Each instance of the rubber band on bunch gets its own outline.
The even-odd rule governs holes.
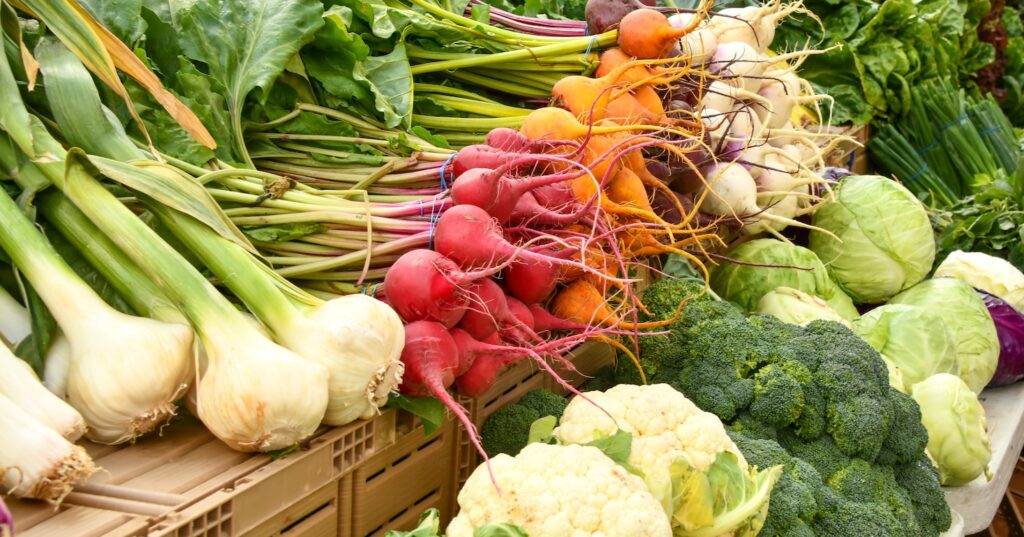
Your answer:
[[[940,132],[947,130],[969,119],[969,114],[965,113],[953,121],[939,128]]]
[[[929,171],[929,167],[926,162],[922,167],[906,181],[908,184],[913,182]]]
[[[440,169],[440,184],[442,192],[448,190],[447,170],[448,166],[452,163],[458,153],[452,153],[446,160],[442,165]],[[452,171],[452,182],[454,182],[454,171]]]

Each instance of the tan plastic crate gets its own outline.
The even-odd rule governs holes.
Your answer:
[[[556,366],[555,369],[563,379],[576,388],[580,388],[601,369],[614,363],[616,352],[614,348],[606,344],[594,342],[589,342],[582,345],[573,351],[571,359],[576,371],[569,371],[561,365]],[[569,392],[550,376],[547,380],[547,388],[556,393],[567,396]]]
[[[825,163],[830,166],[845,168],[856,174],[868,173],[868,163],[866,146],[868,142],[870,133],[869,126],[865,125],[857,126],[846,125],[833,127],[830,130],[838,134],[849,136],[856,142],[841,143],[834,149],[824,156]]]
[[[196,420],[187,418],[166,428],[162,437],[144,438],[132,445],[115,447],[84,443],[101,470],[69,495],[58,512],[39,502],[9,501],[15,514],[18,535],[31,537],[58,536],[92,537],[99,536],[223,537],[284,535],[305,537],[337,532],[337,481],[369,456],[394,442],[396,412],[390,409],[377,418],[337,428],[325,428],[297,452],[275,461],[265,455],[244,454],[231,450],[205,430]],[[329,519],[332,527],[327,527],[320,520]]]
[[[399,436],[393,445],[370,458],[339,482],[341,506],[339,514],[339,536],[344,537],[380,537],[392,529],[406,530],[413,528],[424,510],[436,506],[448,520],[452,503],[453,483],[452,477],[455,460],[456,426],[450,419],[429,437],[415,418],[400,412],[397,429]]]

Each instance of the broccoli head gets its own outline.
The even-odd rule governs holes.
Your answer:
[[[794,431],[796,435],[805,440],[811,440],[820,436],[826,432],[827,403],[819,388],[816,384],[811,383],[803,386],[804,403],[800,415],[794,424]]]
[[[726,424],[727,429],[743,435],[748,438],[754,439],[777,440],[777,431],[774,427],[754,418],[748,411],[741,411],[731,423]]]
[[[502,453],[514,456],[527,444],[531,425],[538,419],[547,416],[561,417],[567,405],[567,400],[548,390],[538,389],[527,393],[516,403],[500,408],[487,418],[481,429],[481,442],[485,452],[492,457]]]
[[[811,382],[811,373],[802,363],[794,361],[782,361],[762,367],[754,376],[754,398],[750,407],[750,414],[760,420],[777,427],[787,426],[799,418],[805,401],[803,387]]]
[[[913,506],[914,517],[923,535],[936,535],[948,530],[952,522],[950,509],[940,485],[938,473],[926,456],[922,456],[917,460],[904,464],[897,465],[893,467],[894,474],[897,481],[906,493]]]
[[[922,422],[920,408],[913,398],[891,387],[889,391],[890,406],[892,410],[892,416],[890,427],[876,462],[889,465],[909,462],[918,459],[924,451],[928,441],[928,434]]]

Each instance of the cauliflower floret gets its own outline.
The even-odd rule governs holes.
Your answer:
[[[719,418],[713,414],[701,410],[681,393],[667,384],[643,386],[622,384],[603,392],[589,392],[585,394],[594,404],[581,397],[574,398],[566,409],[554,435],[562,444],[585,444],[601,437],[609,436],[619,429],[633,434],[632,446],[628,462],[642,472],[649,488],[668,513],[673,513],[670,468],[672,463],[682,458],[692,467],[701,472],[706,471],[722,450],[736,454],[740,468],[747,470],[748,466],[740,451],[727,434]]]
[[[491,459],[491,467],[501,491],[496,490],[485,465],[478,467],[469,478],[458,497],[460,511],[447,529],[447,537],[472,537],[475,528],[491,523],[515,524],[532,537],[672,537],[669,520],[642,480],[626,471],[593,446],[530,444],[514,457],[500,455]]]

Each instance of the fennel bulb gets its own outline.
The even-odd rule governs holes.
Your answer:
[[[44,500],[58,503],[70,492],[74,485],[91,475],[97,469],[83,447],[74,445],[54,431],[34,419],[7,397],[0,395],[0,452],[0,492],[18,497]]]
[[[69,403],[86,419],[89,439],[102,443],[114,444],[129,441],[156,428],[167,421],[175,412],[174,401],[184,393],[191,375],[193,334],[188,326],[126,315],[113,309],[66,264],[45,238],[5,192],[0,192],[0,245],[33,286],[56,320],[68,340],[71,354],[67,385]]]
[[[0,346],[0,395],[5,396],[36,420],[73,442],[85,433],[86,425],[82,416],[64,401],[46,389],[28,364],[17,357],[4,346]]]
[[[307,294],[266,268],[242,247],[223,237],[191,217],[162,207],[150,206],[151,211],[233,291],[284,347],[313,362],[321,364],[328,370],[328,405],[323,422],[329,425],[343,425],[359,419],[372,417],[387,400],[389,392],[396,391],[404,371],[400,356],[404,343],[404,330],[400,317],[386,304],[368,296],[350,295],[324,302]],[[155,166],[146,170],[171,173]]]

